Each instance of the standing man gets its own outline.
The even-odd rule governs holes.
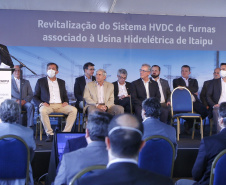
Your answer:
[[[152,80],[156,81],[158,84],[159,89],[161,98],[160,100],[161,106],[160,121],[167,123],[169,119],[171,111],[170,103],[170,99],[171,93],[169,85],[167,80],[165,80],[159,77],[161,68],[157,65],[153,65],[151,69],[151,76]]]
[[[217,132],[221,131],[220,130],[220,128],[218,124],[217,124],[218,122],[219,113],[218,112],[220,103],[225,102],[226,102],[226,63],[221,63],[220,68],[220,74],[221,78],[217,79],[213,79],[210,83],[208,87],[207,94],[207,101],[209,106],[213,108],[213,121],[215,125],[217,125]]]
[[[139,79],[132,82],[132,89],[131,93],[133,106],[134,108],[135,114],[139,121],[142,122],[141,112],[142,108],[142,102],[146,99],[151,97],[155,97],[160,100],[160,95],[159,88],[157,82],[156,82],[151,79],[149,79],[149,76],[151,72],[151,66],[147,64],[143,64],[141,67],[140,72],[140,77]]]
[[[204,137],[200,144],[199,151],[194,165],[192,171],[192,176],[194,180],[192,180],[182,179],[176,182],[176,185],[202,185],[200,184],[206,185],[210,183],[210,176],[212,163],[217,155],[223,150],[226,149],[226,102],[222,102],[219,107],[219,117],[218,124],[221,131],[217,134],[209,137]]]
[[[100,69],[96,71],[96,81],[91,82],[86,85],[84,92],[84,98],[86,102],[87,105],[86,105],[85,109],[88,109],[88,113],[95,111],[100,111],[107,112],[113,115],[121,114],[124,113],[124,109],[123,107],[118,105],[114,105],[114,88],[113,84],[105,81],[106,77],[106,71],[104,69]]]
[[[10,67],[11,68],[15,67],[14,66],[14,65],[11,58],[9,54],[9,52],[6,46],[1,44],[0,45],[0,66],[2,66],[4,64]]]
[[[22,91],[21,103],[22,109],[22,110],[26,111],[27,121],[27,127],[32,127],[34,126],[33,122],[34,110],[34,106],[31,102],[31,101],[33,97],[33,92],[31,88],[30,83],[28,80],[22,79],[21,84],[22,85],[20,88],[20,66],[18,65],[16,65],[14,66],[15,70],[13,73],[12,80],[12,90],[11,95],[13,100],[15,100],[19,105],[20,101],[20,91]],[[24,125],[23,122],[22,124]]]
[[[79,77],[75,79],[74,90],[74,95],[77,100],[75,105],[77,109],[79,109],[77,108],[83,109],[83,97],[85,85],[88,84],[88,83],[96,80],[94,76],[93,75],[95,70],[94,68],[94,64],[90,62],[86,63],[85,63],[83,67],[84,73],[84,75]]]
[[[173,80],[173,88],[180,87],[185,87],[190,91],[192,95],[193,107],[195,112],[199,114],[200,114],[203,119],[208,115],[208,112],[206,108],[200,101],[198,98],[198,83],[196,79],[189,78],[190,73],[191,74],[190,70],[190,66],[186,65],[183,65],[181,68],[181,77]],[[188,135],[189,133],[190,128],[192,128],[193,124],[193,120],[189,119],[185,119],[188,121],[186,122],[185,123],[185,131]]]
[[[220,68],[215,68],[213,75],[214,78],[210,80],[205,81],[203,85],[203,87],[200,94],[200,99],[205,107],[206,107],[209,113],[208,117],[211,118],[212,118],[213,114],[212,116],[212,109],[213,111],[212,107],[209,107],[207,100],[207,93],[208,87],[210,83],[213,79],[217,79],[220,78]]]
[[[172,185],[173,183],[171,179],[167,177],[145,170],[139,168],[137,164],[139,152],[144,145],[144,141],[142,139],[143,127],[141,123],[132,115],[128,114],[123,114],[114,117],[111,121],[108,128],[108,136],[105,140],[107,146],[109,161],[106,169],[102,170],[99,170],[88,176],[77,180],[77,185],[91,185],[95,184],[102,185],[157,185]]]
[[[65,128],[64,128],[63,132],[70,132],[75,121],[77,114],[77,110],[75,107],[71,106],[68,104],[69,102],[65,85],[65,81],[60,79],[56,78],[56,76],[59,72],[58,69],[58,65],[54,63],[48,63],[47,66],[47,77],[45,77],[38,79],[37,84],[36,82],[34,97],[34,101],[39,108],[42,123],[43,123],[45,131],[47,135],[46,143],[47,142],[52,142],[53,138],[53,134],[54,134],[50,124],[49,115],[50,114],[54,112],[63,113],[68,115],[66,122]]]
[[[116,105],[120,105],[124,107],[124,111],[128,113],[131,113],[130,97],[131,91],[131,83],[125,81],[127,77],[127,71],[124,69],[119,69],[117,73],[117,75],[118,81],[113,82],[114,88],[114,102]]]

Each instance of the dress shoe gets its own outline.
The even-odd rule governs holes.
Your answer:
[[[53,140],[53,135],[48,135],[46,140],[44,141],[47,142],[52,142]]]

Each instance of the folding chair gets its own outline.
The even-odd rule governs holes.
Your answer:
[[[28,184],[29,180],[29,168],[30,156],[30,152],[29,148],[23,139],[17,136],[13,135],[6,135],[0,137],[0,179],[10,180],[15,179],[25,179],[25,183]]]
[[[212,164],[210,178],[210,185],[221,185],[225,184],[226,180],[226,168],[225,170],[226,162],[226,149],[222,151],[215,157],[215,158]]]
[[[156,173],[169,177],[172,177],[173,173],[174,164],[175,156],[175,149],[173,143],[167,138],[163,136],[156,135],[154,136],[148,137],[148,138],[144,140],[146,141],[145,145],[142,149],[139,154],[138,162],[138,166],[143,169]]]
[[[185,118],[191,118],[195,119],[194,121],[192,135],[192,139],[194,139],[194,135],[195,129],[196,119],[200,119],[200,126],[201,140],[203,137],[203,123],[201,115],[193,112],[193,104],[190,91],[187,88],[183,87],[178,87],[174,89],[171,94],[171,107],[172,119],[177,119],[177,139],[179,142],[180,126],[180,118],[184,119]]]

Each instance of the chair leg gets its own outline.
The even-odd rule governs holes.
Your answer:
[[[40,125],[39,123],[40,127],[40,141],[42,141],[42,123],[40,119]]]
[[[81,117],[80,119],[81,113],[79,111],[79,115],[78,128],[78,132],[80,132],[80,125]]]
[[[35,139],[37,139],[37,135],[39,126],[40,121],[39,123],[39,117],[37,115],[36,122],[35,135]]]
[[[209,118],[210,130],[210,134],[209,134],[211,137],[212,133],[213,121],[212,117],[210,120]]]
[[[180,118],[177,117],[177,141],[179,141],[180,127]]]
[[[192,139],[194,139],[195,128],[196,120],[195,118],[194,121],[192,131]]]
[[[203,121],[201,117],[200,118],[200,127],[201,139],[203,139]]]

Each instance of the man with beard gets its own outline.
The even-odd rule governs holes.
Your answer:
[[[157,82],[158,84],[160,94],[161,98],[160,99],[161,107],[160,111],[161,111],[160,117],[160,121],[166,123],[168,122],[170,115],[170,109],[171,111],[170,102],[170,97],[171,93],[169,85],[167,80],[165,80],[159,77],[161,68],[157,65],[153,65],[151,69],[151,79]]]

